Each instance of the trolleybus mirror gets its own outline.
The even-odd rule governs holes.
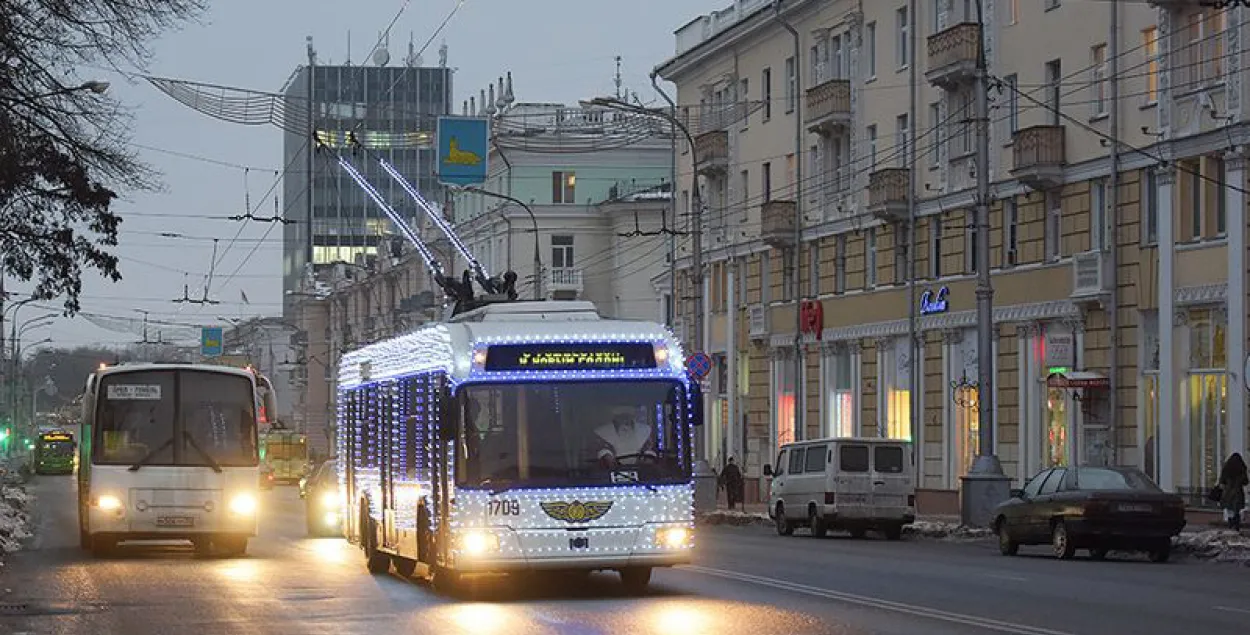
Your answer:
[[[704,423],[704,407],[703,392],[701,382],[696,380],[690,382],[690,386],[692,407],[692,425],[701,427]]]
[[[445,441],[454,440],[460,423],[461,412],[457,401],[449,388],[444,388],[441,393],[440,400],[440,411],[439,434],[441,439]]]

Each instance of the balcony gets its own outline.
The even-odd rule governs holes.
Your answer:
[[[1066,160],[1065,129],[1063,125],[1040,125],[1018,130],[1013,135],[1013,163],[1012,176],[1034,190],[1046,190],[1061,184]]]
[[[766,244],[779,249],[790,247],[794,245],[795,219],[796,206],[794,201],[782,200],[771,200],[761,205],[761,238]]]
[[[580,295],[584,289],[583,280],[583,273],[581,269],[569,268],[552,268],[546,274],[544,283],[546,293],[550,296],[559,299],[572,299]]]
[[[947,90],[972,81],[975,77],[976,64],[978,57],[980,34],[980,26],[975,23],[961,23],[946,29],[927,38],[928,65],[925,74],[927,80],[934,85]]]
[[[875,217],[890,222],[902,220],[908,217],[909,183],[909,170],[905,168],[886,168],[872,172],[869,176],[869,210]]]
[[[729,151],[728,132],[724,130],[717,130],[699,134],[694,140],[695,144],[694,151],[697,172],[702,175],[723,173],[727,170],[729,158]]]
[[[850,81],[841,79],[832,79],[806,90],[806,123],[809,131],[827,136],[847,127],[851,121]]]

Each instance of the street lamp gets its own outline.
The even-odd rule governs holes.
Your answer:
[[[98,80],[90,80],[76,86],[71,86],[61,87],[56,90],[27,98],[6,100],[11,104],[15,104],[28,105],[37,101],[60,95],[84,91],[90,92],[101,95],[107,92],[110,86],[110,82]]]
[[[466,186],[457,189],[513,203],[523,208],[529,215],[533,226],[534,240],[534,262],[535,276],[534,297],[535,301],[541,299],[541,283],[542,269],[539,230],[535,215],[531,207],[520,199],[504,194],[494,192],[474,186]]]

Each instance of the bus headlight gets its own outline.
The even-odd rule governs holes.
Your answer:
[[[229,508],[231,512],[238,515],[249,516],[255,514],[258,504],[256,499],[251,493],[243,493],[235,495],[230,501]]]
[[[674,549],[687,547],[690,543],[691,533],[689,529],[684,527],[671,527],[661,529],[657,531],[656,538],[657,543],[662,547]]]
[[[122,507],[122,502],[118,497],[111,495],[100,495],[96,501],[96,507],[104,511],[119,511]]]
[[[500,545],[498,536],[488,531],[471,529],[464,532],[459,539],[459,544],[460,550],[470,555],[478,555],[498,550]]]

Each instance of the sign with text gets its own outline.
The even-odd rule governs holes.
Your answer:
[[[488,176],[489,122],[487,118],[444,116],[437,120],[437,174],[439,182],[446,185],[463,186],[482,185]]]
[[[945,313],[948,309],[948,302],[949,288],[944,286],[935,293],[931,290],[925,290],[921,296],[919,310],[921,316],[941,313]]]
[[[131,400],[160,401],[162,392],[160,385],[141,385],[111,384],[107,386],[107,398],[110,400]]]
[[[651,343],[594,343],[576,344],[554,343],[537,343],[516,345],[495,345],[488,348],[484,366],[487,371],[545,371],[642,369],[656,368],[655,350]]]

